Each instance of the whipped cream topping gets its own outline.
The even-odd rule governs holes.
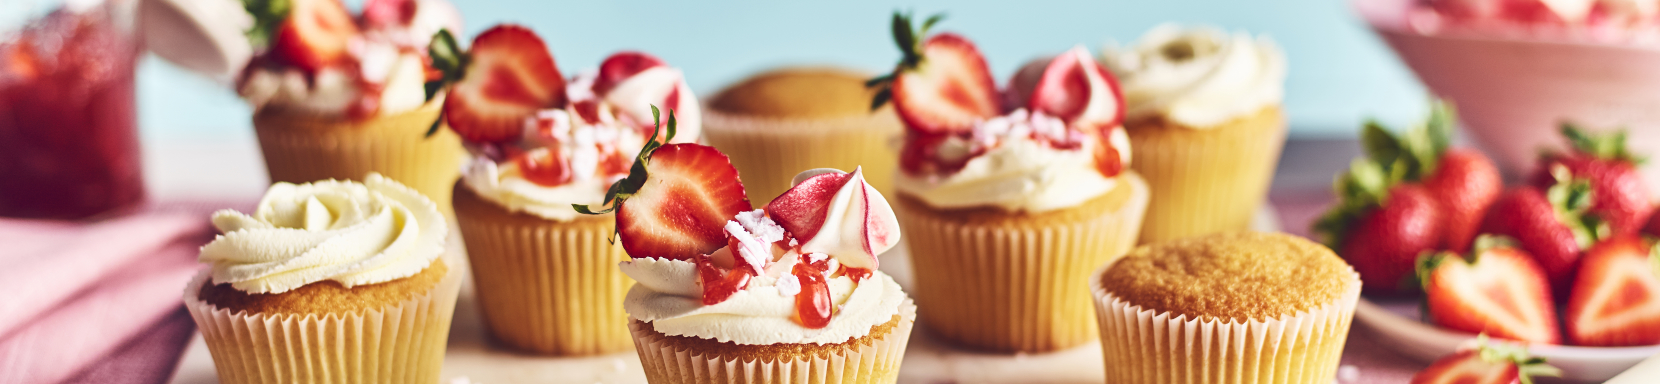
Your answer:
[[[937,208],[997,207],[1006,211],[1037,213],[1075,206],[1108,192],[1116,186],[1116,177],[1108,178],[1098,170],[1094,156],[1097,140],[1083,139],[1075,149],[1057,149],[1045,141],[1076,140],[1066,138],[1065,122],[1041,113],[1027,113],[1024,109],[980,123],[970,138],[952,138],[942,143],[938,152],[945,156],[973,156],[960,171],[948,175],[900,173],[895,186],[899,190]],[[1129,169],[1131,151],[1128,138],[1121,128],[1113,127],[1108,134],[1108,141],[1116,148],[1124,168]]]
[[[518,142],[505,144],[519,152],[549,149],[561,154],[571,173],[569,182],[558,185],[542,185],[526,179],[517,162],[503,155],[499,149],[468,145],[473,158],[462,174],[463,183],[481,197],[513,212],[524,212],[555,221],[570,221],[582,216],[572,208],[572,204],[600,205],[609,186],[627,175],[629,166],[651,132],[651,105],[658,105],[667,120],[667,108],[663,105],[668,94],[678,92],[675,113],[677,124],[675,143],[695,142],[701,130],[700,108],[679,70],[669,67],[656,67],[641,72],[621,82],[605,95],[597,95],[591,90],[599,71],[589,71],[568,82],[566,91],[571,103],[564,109],[544,110],[526,123],[526,129]],[[592,108],[592,113],[585,116],[581,108]]]
[[[252,216],[228,209],[214,213],[212,223],[222,234],[201,249],[199,260],[211,265],[213,283],[227,283],[243,292],[278,294],[318,281],[331,280],[349,288],[409,277],[427,268],[443,251],[448,226],[435,204],[414,190],[372,172],[363,183],[329,180],[305,184],[275,183],[270,187]]]
[[[696,265],[688,261],[651,258],[642,258],[620,263],[621,270],[637,282],[624,299],[624,308],[633,318],[651,323],[655,330],[667,335],[696,337],[744,345],[793,344],[823,344],[840,343],[867,335],[873,327],[890,321],[907,297],[892,277],[878,271],[857,282],[845,275],[826,278],[829,294],[836,312],[826,327],[816,329],[804,327],[791,320],[796,313],[796,296],[801,290],[800,281],[786,270],[778,274],[767,274],[753,277],[747,286],[724,301],[713,305],[702,305]]]
[[[1119,78],[1128,109],[1125,115],[1132,120],[1159,115],[1188,127],[1203,129],[1217,126],[1233,118],[1252,115],[1262,109],[1282,102],[1286,69],[1284,54],[1274,42],[1265,36],[1254,37],[1244,32],[1230,34],[1219,29],[1204,27],[1186,28],[1172,24],[1166,24],[1154,28],[1132,46],[1122,50],[1108,47],[1103,54],[1103,61]]]

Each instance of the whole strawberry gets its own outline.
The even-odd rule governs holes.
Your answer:
[[[1591,134],[1571,125],[1565,124],[1560,132],[1570,142],[1570,151],[1563,153],[1549,153],[1541,157],[1538,168],[1530,183],[1542,189],[1547,188],[1558,179],[1553,173],[1560,167],[1565,168],[1573,177],[1588,180],[1596,194],[1589,209],[1590,213],[1602,218],[1616,235],[1635,234],[1644,226],[1654,210],[1653,200],[1637,169],[1644,158],[1628,151],[1626,144],[1626,134],[1623,130],[1602,134]]]
[[[1500,235],[1514,239],[1522,249],[1533,256],[1544,270],[1558,297],[1563,297],[1572,282],[1581,253],[1607,232],[1607,227],[1587,212],[1595,193],[1587,180],[1564,178],[1545,190],[1529,186],[1511,188],[1490,207],[1481,225],[1481,233]]]
[[[1322,217],[1315,225],[1314,231],[1360,273],[1365,293],[1379,295],[1397,295],[1416,291],[1416,285],[1410,283],[1419,254],[1435,251],[1442,242],[1442,222],[1438,207],[1430,193],[1420,185],[1399,183],[1384,172],[1381,166],[1367,159],[1356,159],[1349,171],[1338,178],[1336,189],[1341,199],[1339,205]]]
[[[1405,182],[1421,182],[1441,210],[1443,238],[1439,248],[1461,252],[1468,250],[1486,211],[1502,190],[1502,181],[1498,170],[1489,159],[1478,151],[1464,148],[1449,148],[1456,119],[1454,110],[1448,104],[1438,101],[1431,104],[1431,114],[1425,122],[1396,137],[1376,123],[1368,123],[1363,130],[1363,143],[1367,156],[1385,167],[1386,172],[1400,176]]]

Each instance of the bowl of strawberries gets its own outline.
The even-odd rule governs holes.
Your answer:
[[[1540,154],[1534,171],[1520,185],[1505,187],[1492,161],[1479,151],[1450,146],[1455,117],[1451,107],[1437,103],[1427,121],[1396,135],[1377,123],[1367,123],[1362,132],[1363,157],[1354,160],[1349,170],[1339,175],[1334,187],[1341,201],[1315,223],[1314,232],[1360,273],[1365,297],[1355,314],[1361,327],[1381,336],[1376,340],[1424,363],[1447,355],[1482,334],[1524,348],[1561,369],[1564,380],[1601,382],[1660,352],[1660,253],[1655,244],[1660,231],[1651,194],[1638,169],[1644,158],[1627,149],[1625,132],[1593,133],[1565,124],[1559,131],[1568,149]]]

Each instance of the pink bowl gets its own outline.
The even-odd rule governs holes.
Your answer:
[[[1427,35],[1408,27],[1407,13],[1411,0],[1355,0],[1352,5],[1433,93],[1455,103],[1469,135],[1499,163],[1500,167],[1513,176],[1530,172],[1540,150],[1565,146],[1557,131],[1562,121],[1572,121],[1590,130],[1630,129],[1629,146],[1641,153],[1660,154],[1660,47],[1650,46],[1554,42],[1522,39],[1455,37]],[[1651,163],[1642,170],[1652,190],[1660,191],[1660,167]]]

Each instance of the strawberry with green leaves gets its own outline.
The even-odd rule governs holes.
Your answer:
[[[1476,235],[1479,224],[1489,205],[1497,198],[1503,187],[1499,171],[1487,157],[1478,151],[1466,148],[1452,148],[1450,144],[1456,121],[1455,111],[1450,105],[1438,101],[1431,104],[1431,114],[1425,122],[1397,136],[1392,134],[1375,122],[1369,122],[1363,130],[1363,144],[1369,158],[1383,165],[1388,172],[1400,175],[1403,182],[1420,182],[1441,207],[1444,235],[1440,248],[1461,252],[1468,249]]]
[[[1529,186],[1511,188],[1490,207],[1481,225],[1481,233],[1499,235],[1515,239],[1520,248],[1533,256],[1546,273],[1553,289],[1559,296],[1565,294],[1573,281],[1581,253],[1608,234],[1608,226],[1590,211],[1596,192],[1589,181],[1572,177],[1563,167],[1557,166],[1557,181],[1545,190]]]
[[[1660,344],[1660,254],[1660,250],[1648,241],[1633,235],[1621,235],[1600,242],[1584,254],[1568,302],[1564,318],[1569,342],[1575,345],[1612,347],[1617,346],[1636,346]]]
[[[1630,152],[1626,144],[1626,132],[1622,130],[1600,134],[1590,133],[1571,124],[1564,124],[1560,131],[1570,144],[1570,151],[1549,153],[1541,157],[1538,169],[1530,182],[1541,189],[1547,188],[1556,181],[1557,176],[1553,174],[1558,167],[1565,168],[1573,177],[1587,180],[1597,193],[1587,211],[1599,217],[1608,224],[1613,234],[1636,234],[1648,221],[1654,210],[1654,202],[1638,170],[1645,158]]]
[[[1425,294],[1424,304],[1425,316],[1430,322],[1449,329],[1539,344],[1559,344],[1561,340],[1549,284],[1542,269],[1529,255],[1504,238],[1488,236],[1478,238],[1468,256],[1447,252],[1424,256],[1418,262],[1417,273]]]
[[[428,135],[436,132],[441,123],[445,123],[465,140],[475,143],[497,143],[518,139],[524,130],[525,121],[544,109],[564,107],[567,102],[566,81],[543,40],[528,28],[508,23],[490,28],[475,37],[469,50],[463,51],[448,30],[440,31],[432,40],[429,54],[433,66],[442,76],[425,84],[428,98],[433,98],[440,89],[448,89],[441,116],[429,130]]]
[[[1441,358],[1422,371],[1414,375],[1410,384],[1532,384],[1533,378],[1542,376],[1557,377],[1561,376],[1561,371],[1546,364],[1543,358],[1530,356],[1524,348],[1514,346],[1490,344],[1484,335],[1479,338],[1474,348],[1463,350]]]

